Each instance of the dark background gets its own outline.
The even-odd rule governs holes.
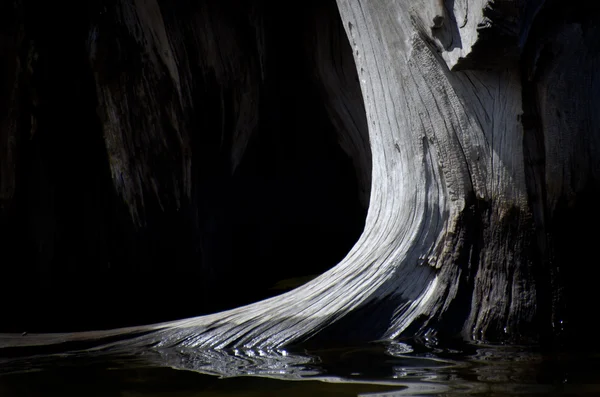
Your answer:
[[[279,279],[317,274],[333,266],[346,254],[361,233],[367,209],[359,202],[356,172],[348,155],[341,150],[310,55],[310,38],[320,33],[316,16],[342,30],[334,1],[312,2],[290,14],[286,6],[239,0],[158,1],[176,57],[188,61],[189,77],[181,80],[191,98],[179,113],[181,145],[167,117],[160,112],[152,121],[155,131],[143,124],[153,111],[146,98],[135,93],[133,82],[142,77],[150,79],[148,91],[168,107],[174,88],[159,78],[154,82],[145,64],[149,56],[136,43],[120,10],[120,1],[68,2],[61,4],[33,0],[0,2],[0,120],[5,120],[0,135],[4,171],[0,175],[0,301],[0,332],[47,332],[106,328],[163,321],[230,308],[274,294],[269,288]],[[99,85],[129,96],[131,123],[130,130],[142,137],[135,145],[122,147],[133,160],[148,152],[143,166],[128,169],[143,181],[137,185],[112,175],[105,137]],[[248,87],[257,118],[239,166],[230,162],[236,129],[240,86]],[[232,50],[240,61],[238,68],[211,68],[211,53],[192,39],[196,30],[215,30],[217,54],[226,66]],[[191,172],[188,195],[177,167],[183,161],[189,161]],[[263,41],[256,40],[256,26],[263,28]],[[228,26],[229,37],[217,32],[219,26]],[[213,24],[198,27],[198,17]],[[166,149],[156,145],[152,139],[164,140]],[[95,59],[90,56],[91,40],[95,47]],[[152,177],[158,188],[147,182]]]

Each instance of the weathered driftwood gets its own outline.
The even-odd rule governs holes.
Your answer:
[[[593,39],[598,37],[598,27],[581,11],[551,3],[540,11],[541,1],[376,1],[338,0],[340,15],[352,47],[366,111],[372,163],[369,209],[364,232],[342,262],[312,281],[288,293],[228,311],[162,324],[94,333],[2,338],[2,346],[55,343],[132,335],[123,343],[161,347],[223,348],[227,347],[270,348],[307,341],[355,341],[397,337],[402,335],[455,336],[476,340],[532,337],[563,320],[561,283],[549,244],[562,224],[556,221],[559,202],[575,203],[586,192],[595,189],[598,176],[598,117],[591,104],[597,104],[597,51]],[[171,50],[157,17],[158,4],[138,1],[130,9],[144,41],[164,50],[160,52],[164,65],[173,65]],[[343,143],[358,165],[368,162],[359,133],[347,117],[359,117],[342,97],[341,104],[332,99],[330,109],[344,129],[355,132]],[[233,165],[243,152],[247,138],[242,134],[233,145]],[[320,70],[331,96],[341,82],[328,76],[329,70]],[[107,115],[112,112],[114,97],[106,95],[104,104]],[[557,8],[571,12],[571,20],[559,19]],[[175,90],[173,100],[185,101],[185,93]],[[110,116],[105,128],[119,128]],[[554,22],[549,32],[539,24]],[[186,175],[186,164],[181,165],[181,175]],[[176,74],[171,81],[177,89]]]

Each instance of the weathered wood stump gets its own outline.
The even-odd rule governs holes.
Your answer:
[[[309,4],[296,26],[304,29],[302,52],[312,66],[324,107],[340,145],[354,166],[358,201],[369,208],[364,229],[357,242],[337,265],[307,284],[285,294],[229,310],[173,322],[110,331],[40,337],[24,343],[6,336],[4,345],[35,344],[132,334],[131,344],[163,346],[264,348],[299,343],[353,342],[418,335],[430,339],[452,337],[475,340],[529,341],[578,329],[585,325],[586,304],[597,298],[592,288],[598,276],[593,244],[599,233],[580,226],[600,221],[600,210],[594,205],[598,187],[600,123],[595,107],[599,104],[598,61],[599,26],[595,7],[585,2],[529,1],[377,1],[337,0],[341,23],[332,7]],[[110,180],[134,222],[143,225],[152,201],[158,210],[184,207],[187,200],[219,186],[221,176],[241,167],[260,121],[256,90],[275,89],[263,82],[269,28],[265,4],[259,2],[230,14],[211,2],[194,6],[183,1],[172,7],[155,0],[116,3],[98,8],[83,29],[89,35],[86,49],[93,76],[101,128],[110,167]],[[16,174],[10,172],[15,108],[8,106],[3,138],[3,194],[10,199]],[[194,211],[208,211],[222,196],[208,196]],[[218,111],[222,125],[196,115],[205,111]],[[211,89],[211,97],[192,87],[199,78]],[[297,253],[288,251],[276,259],[284,267]],[[199,276],[219,272],[207,259]],[[344,27],[352,52],[347,51],[338,26]],[[125,39],[130,40],[137,53],[121,51]],[[10,96],[25,88],[8,83]],[[21,29],[15,25],[12,38],[21,38]],[[184,288],[202,288],[190,279]],[[17,63],[10,70],[26,70],[26,65]],[[284,112],[285,103],[268,109]],[[206,131],[194,138],[194,127]],[[290,85],[290,95],[303,84]],[[207,236],[200,227],[197,239]]]

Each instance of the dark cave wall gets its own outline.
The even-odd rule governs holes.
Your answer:
[[[356,72],[334,2],[314,2],[292,16],[282,7],[255,1],[212,1],[199,2],[105,1],[57,5],[35,1],[4,2],[2,6],[0,112],[0,245],[3,277],[2,300],[7,303],[1,331],[41,330],[48,331],[114,327],[190,316],[240,305],[273,294],[268,288],[279,279],[323,272],[343,257],[362,231],[369,196],[364,167],[370,168],[370,157],[355,149],[368,141]],[[352,97],[357,115],[348,125],[332,100],[336,90]],[[328,51],[329,41],[315,41],[322,29],[337,34],[338,42]],[[317,50],[332,57],[316,57]],[[346,63],[335,66],[337,56]]]

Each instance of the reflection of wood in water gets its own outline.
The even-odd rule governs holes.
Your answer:
[[[283,279],[276,282],[269,290],[276,291],[290,290],[298,287],[314,279],[319,276],[317,273],[316,275],[312,275]]]

